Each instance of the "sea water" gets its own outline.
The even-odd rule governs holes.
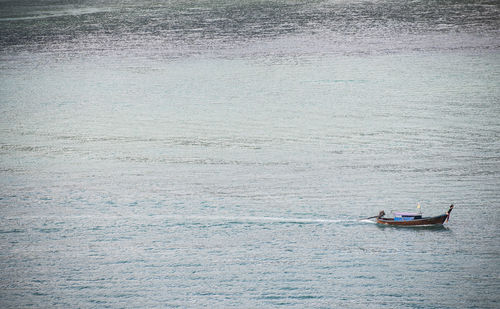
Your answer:
[[[500,209],[500,76],[499,5],[497,1],[256,1],[52,1],[0,1],[0,307],[5,308],[228,308],[337,308],[498,308],[500,304]],[[416,211],[419,202],[424,215],[441,215],[454,203],[450,221],[440,228],[383,228],[364,218],[386,211]]]

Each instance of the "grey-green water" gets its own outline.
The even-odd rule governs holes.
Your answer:
[[[499,213],[500,193],[500,100],[499,1],[215,1],[38,1],[0,1],[0,308],[34,307],[89,308],[237,307],[356,308],[495,308],[499,307],[500,273]],[[456,205],[449,222],[442,228],[384,228],[360,218],[376,215],[379,210],[415,210],[418,202],[426,215],[443,214],[452,202]]]

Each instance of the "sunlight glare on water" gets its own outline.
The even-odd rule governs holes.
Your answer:
[[[498,219],[500,173],[499,6],[493,1],[238,1],[56,1],[0,1],[0,307],[129,307],[133,308],[178,307],[395,308],[498,308],[500,251]],[[426,216],[443,214],[452,202],[456,205],[449,222],[440,227],[402,228],[382,227],[367,218],[384,211],[414,211],[418,202]]]

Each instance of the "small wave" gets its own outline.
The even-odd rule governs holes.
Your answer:
[[[37,228],[36,230],[42,233],[56,233],[62,230],[59,228]]]
[[[0,234],[18,233],[22,233],[26,231],[25,230],[19,229],[13,229],[9,230],[0,230]]]
[[[57,12],[49,12],[31,16],[11,17],[0,18],[0,22],[3,21],[13,21],[34,20],[52,18],[62,17],[69,16],[75,16],[93,14],[97,13],[108,12],[112,10],[110,9],[88,8],[82,9],[76,9]]]

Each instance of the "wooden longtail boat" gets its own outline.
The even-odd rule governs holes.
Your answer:
[[[441,225],[449,220],[450,214],[454,206],[452,204],[449,209],[445,214],[433,217],[422,217],[422,215],[418,213],[395,213],[394,218],[384,218],[385,212],[381,211],[377,217],[377,223],[381,224],[399,226],[426,226]]]

